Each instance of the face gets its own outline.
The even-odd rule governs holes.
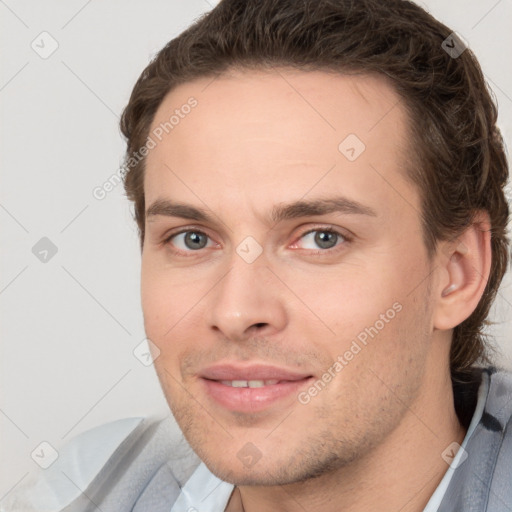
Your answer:
[[[419,194],[406,178],[407,116],[397,94],[380,78],[282,70],[276,72],[256,71],[191,82],[174,89],[161,104],[150,130],[156,143],[148,155],[144,185],[147,213],[142,262],[142,297],[146,334],[160,352],[154,363],[171,410],[193,449],[217,476],[238,485],[276,485],[306,480],[363,458],[384,442],[419,397],[433,329],[429,293],[430,263],[422,240]],[[177,110],[182,113],[171,129],[161,130]]]

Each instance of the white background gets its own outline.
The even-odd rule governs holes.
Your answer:
[[[98,1],[70,0],[66,2],[49,1],[0,0],[1,74],[0,80],[1,124],[1,164],[0,207],[1,243],[0,306],[2,310],[0,358],[0,431],[1,437],[0,500],[38,467],[29,455],[43,440],[58,448],[69,438],[96,425],[122,417],[169,414],[152,366],[146,367],[131,352],[145,339],[139,297],[139,247],[131,210],[120,184],[101,201],[94,198],[91,191],[109,179],[118,169],[125,147],[118,128],[118,118],[141,71],[154,53],[213,5],[203,0]],[[433,14],[462,35],[479,58],[485,73],[496,94],[500,110],[500,124],[508,144],[512,148],[512,74],[510,70],[512,1],[429,0],[422,4]],[[492,330],[502,348],[501,364],[512,367],[512,345],[511,341],[512,297],[508,275],[493,314],[498,324]],[[58,42],[58,48],[48,59],[42,59],[30,45],[45,30]],[[31,249],[42,237],[48,237],[59,250],[46,264],[38,261]]]

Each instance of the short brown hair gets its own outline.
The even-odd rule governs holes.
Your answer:
[[[155,113],[166,95],[178,85],[198,78],[213,77],[232,69],[253,69],[278,67],[366,74],[377,73],[391,82],[409,112],[414,165],[410,166],[409,177],[422,193],[422,216],[425,242],[429,255],[434,254],[438,241],[452,239],[469,226],[477,210],[489,212],[491,222],[492,268],[483,296],[472,315],[454,329],[450,360],[452,378],[463,375],[477,362],[488,361],[483,327],[508,264],[508,241],[506,232],[509,212],[504,190],[508,177],[508,169],[502,138],[496,125],[497,110],[477,60],[468,48],[459,55],[451,54],[443,44],[453,47],[452,31],[411,1],[398,0],[222,0],[218,6],[203,16],[161,50],[140,75],[121,120],[121,130],[127,140],[126,161],[145,144]],[[144,242],[145,205],[143,185],[145,158],[126,169],[125,188],[128,198],[133,201],[142,246]]]

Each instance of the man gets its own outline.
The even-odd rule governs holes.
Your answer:
[[[474,56],[459,37],[414,4],[405,1],[287,0],[225,0],[166,46],[140,76],[120,124],[127,141],[125,191],[134,202],[142,249],[142,298],[145,326],[158,376],[173,415],[192,450],[168,439],[167,422],[149,426],[137,418],[98,428],[70,446],[39,490],[56,510],[247,511],[512,511],[512,493],[510,485],[512,378],[490,366],[482,328],[508,263],[506,182],[508,170],[494,106]],[[81,473],[75,467],[103,439],[102,454]]]

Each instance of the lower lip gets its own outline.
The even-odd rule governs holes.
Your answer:
[[[214,380],[202,379],[206,387],[207,392],[215,401],[228,410],[242,412],[259,412],[264,410],[278,402],[293,395],[297,395],[300,389],[308,384],[314,378],[309,377],[295,381],[284,381],[276,384],[255,388],[251,388],[247,387],[239,388],[226,385]]]

